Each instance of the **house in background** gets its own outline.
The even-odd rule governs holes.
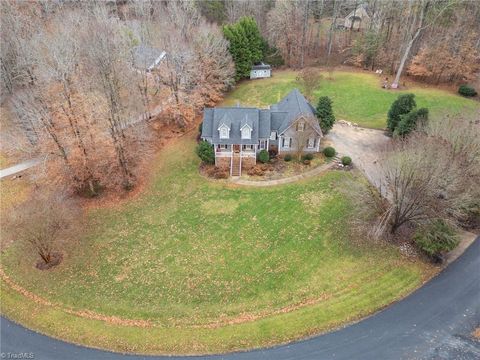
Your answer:
[[[257,65],[253,65],[250,74],[250,79],[264,78],[271,77],[271,66],[262,62],[262,63]]]
[[[369,26],[371,19],[370,15],[368,13],[368,8],[366,4],[362,4],[357,7],[345,17],[343,25],[345,29],[350,30],[356,30],[354,31],[365,30]]]
[[[211,143],[214,148],[216,166],[229,168],[231,176],[239,176],[243,170],[255,165],[257,154],[262,150],[269,150],[281,153],[297,152],[300,148],[302,152],[318,152],[320,147],[320,141],[323,135],[318,122],[315,117],[315,110],[298,90],[294,89],[278,103],[271,106],[267,109],[262,109],[246,107],[205,108],[204,113],[201,138]]]
[[[150,72],[157,67],[166,56],[166,52],[161,50],[143,45],[139,45],[132,49],[133,60],[133,64],[134,68],[140,71]]]

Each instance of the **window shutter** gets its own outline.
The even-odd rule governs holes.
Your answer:
[[[289,138],[289,147],[291,147],[292,143],[292,138]]]

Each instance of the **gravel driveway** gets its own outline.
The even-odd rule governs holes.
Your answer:
[[[346,122],[340,121],[335,124],[333,128],[324,138],[323,146],[333,146],[336,150],[339,156],[350,156],[355,164],[366,176],[372,184],[381,190],[382,178],[382,173],[379,159],[381,151],[385,148],[390,139],[382,130],[368,129],[350,125]]]

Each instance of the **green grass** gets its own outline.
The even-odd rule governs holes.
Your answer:
[[[148,353],[209,353],[243,349],[280,343],[327,330],[371,313],[412,291],[421,284],[430,269],[424,263],[404,259],[395,247],[388,245],[354,244],[347,229],[352,210],[351,205],[337,187],[344,177],[357,176],[348,172],[332,171],[304,182],[265,189],[238,187],[212,182],[200,176],[192,138],[182,138],[161,152],[152,183],[142,196],[114,209],[91,210],[89,214],[88,233],[80,242],[66,246],[64,263],[49,271],[35,270],[33,258],[21,255],[19,246],[12,246],[1,254],[2,267],[11,280],[31,293],[49,300],[53,305],[38,304],[16,291],[4,280],[0,281],[2,292],[2,313],[38,331],[74,342],[121,351]],[[148,327],[126,326],[76,315],[72,311],[148,321]]]
[[[382,129],[386,127],[386,118],[389,107],[399,94],[413,92],[416,96],[417,106],[429,108],[432,118],[438,117],[444,114],[459,114],[472,113],[480,110],[480,103],[443,90],[419,86],[412,84],[405,90],[383,90],[380,85],[381,79],[376,75],[368,73],[355,72],[333,71],[331,80],[328,73],[324,72],[318,89],[314,93],[312,104],[315,106],[319,96],[329,96],[333,101],[334,112],[337,120],[342,119],[357,123],[361,126]],[[227,96],[224,102],[224,106],[234,106],[238,101],[243,105],[264,107],[277,102],[291,90],[296,87],[301,88],[295,80],[297,73],[293,71],[274,71],[273,78],[242,82]]]

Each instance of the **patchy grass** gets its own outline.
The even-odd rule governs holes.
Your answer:
[[[418,107],[428,107],[433,118],[446,114],[456,114],[473,113],[480,110],[480,104],[476,101],[464,98],[456,94],[434,88],[423,87],[413,84],[404,90],[386,90],[381,88],[381,78],[374,74],[359,72],[333,71],[331,80],[325,71],[319,87],[314,93],[312,104],[316,106],[317,99],[321,96],[329,96],[333,101],[333,107],[336,118],[358,123],[361,126],[382,129],[386,127],[386,119],[388,110],[393,101],[397,98],[399,94],[412,92],[416,95],[416,99]],[[226,98],[223,104],[227,106],[233,106],[238,102],[245,105],[264,107],[277,102],[290,91],[294,88],[299,86],[296,81],[297,72],[292,71],[273,71],[273,78],[241,82]]]
[[[23,201],[27,198],[29,191],[29,187],[27,182],[23,178],[11,180],[7,178],[0,180],[0,216],[12,206]]]
[[[33,259],[21,255],[19,247],[12,245],[0,255],[4,273],[1,282],[3,314],[41,332],[73,342],[120,351],[178,354],[222,352],[276,344],[324,331],[367,315],[406,295],[421,284],[431,271],[430,267],[420,262],[405,259],[394,246],[351,242],[348,224],[354,209],[337,187],[345,177],[358,176],[350,172],[332,171],[322,176],[297,183],[271,188],[246,188],[209,181],[198,174],[198,161],[194,154],[194,140],[183,137],[162,151],[151,187],[140,197],[115,209],[92,210],[89,215],[89,230],[80,243],[67,245],[63,263],[48,271],[36,271]]]
[[[0,152],[0,169],[2,169],[6,168],[11,165],[11,161],[5,154]]]

